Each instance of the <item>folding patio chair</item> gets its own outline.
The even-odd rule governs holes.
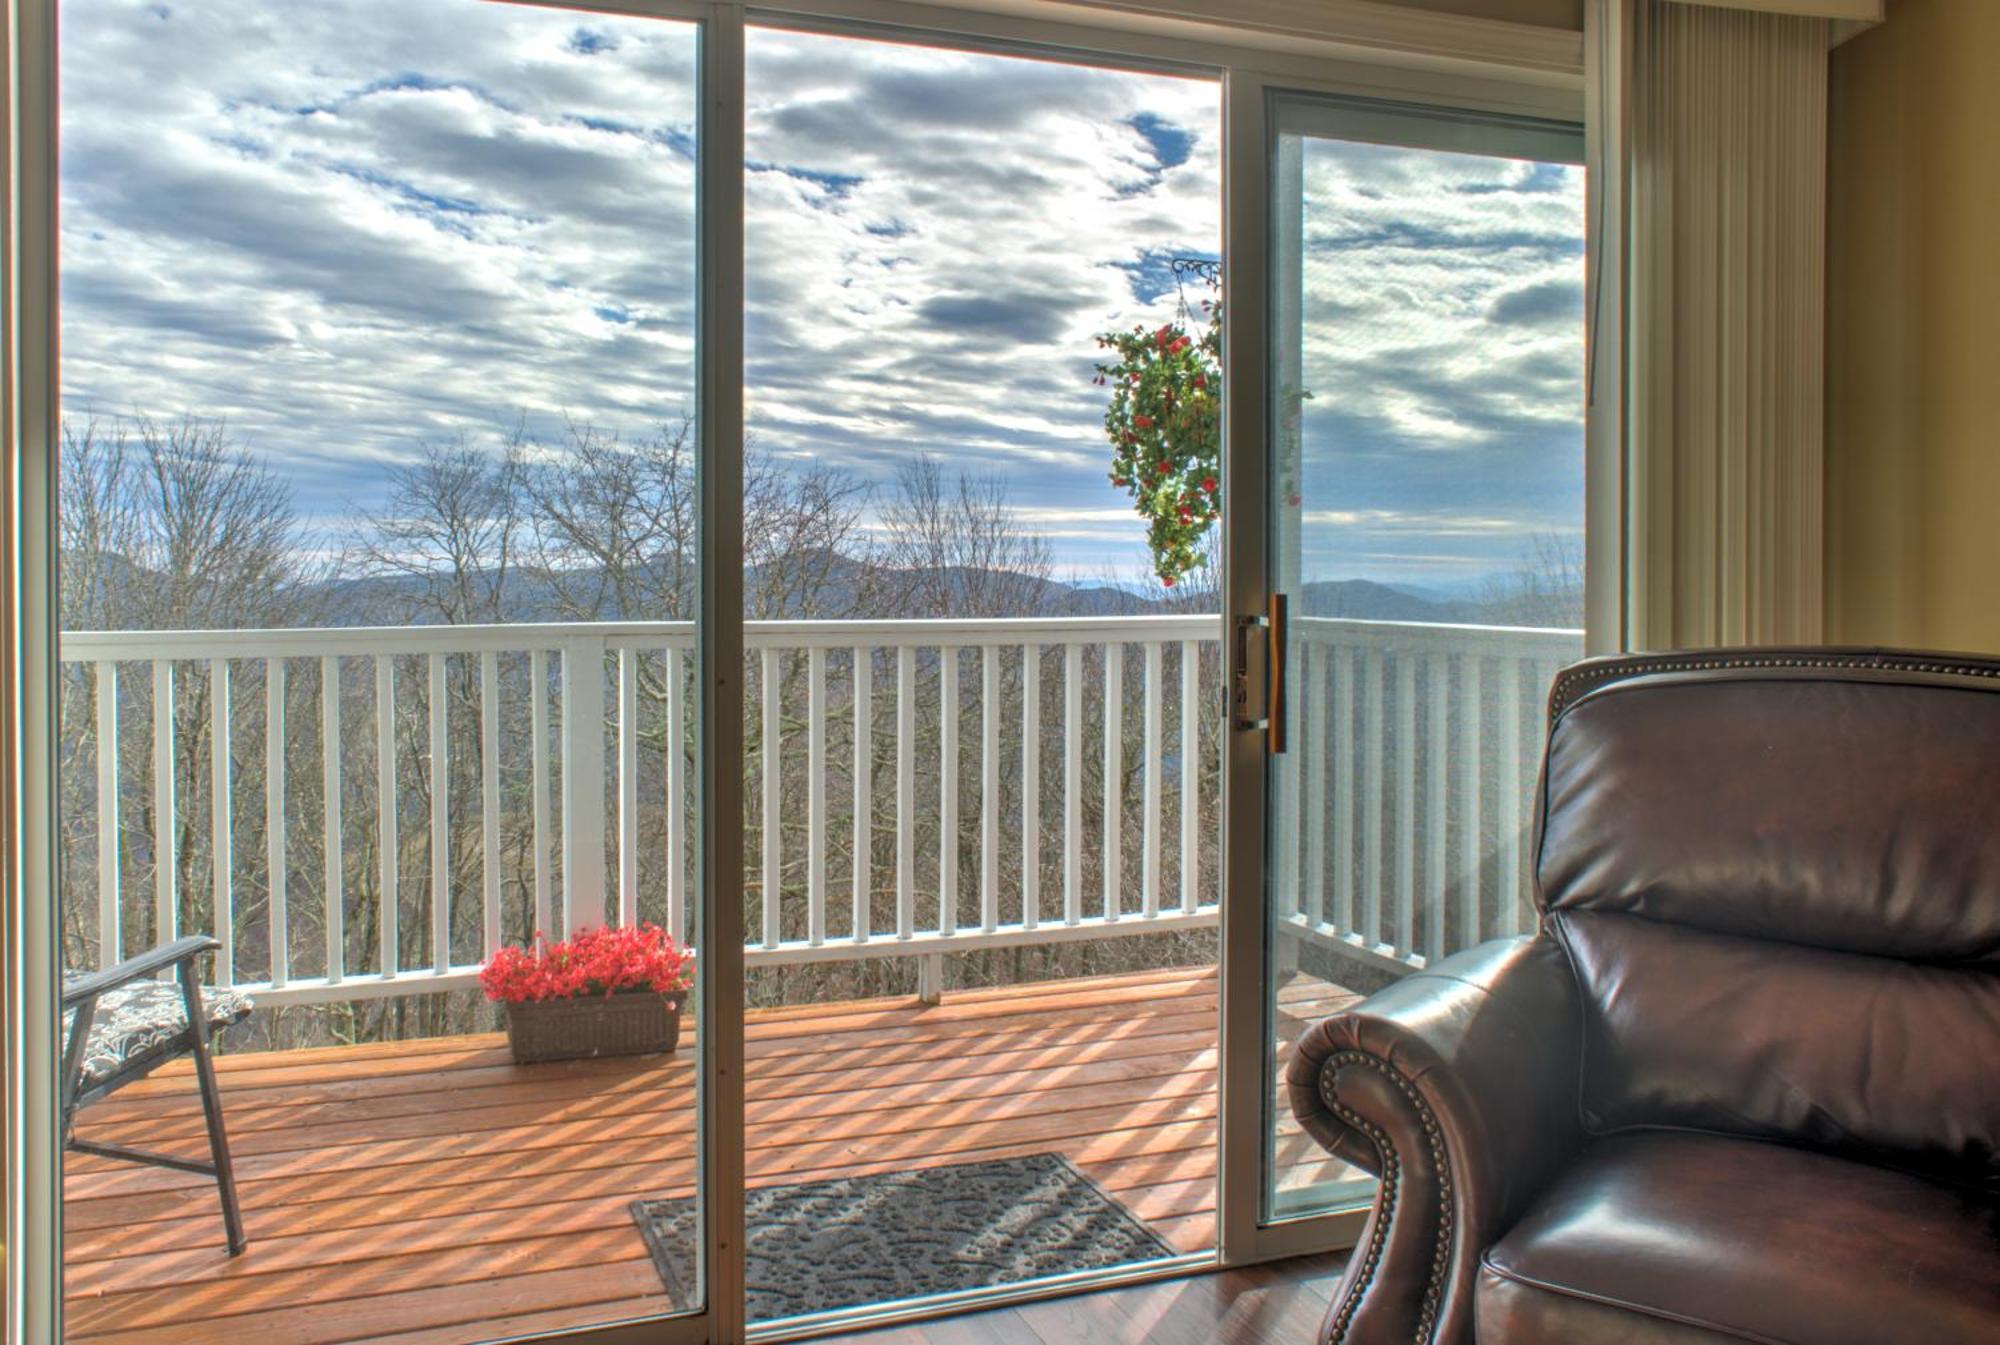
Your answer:
[[[151,950],[100,972],[65,974],[61,1001],[66,1039],[62,1062],[62,1132],[66,1148],[85,1153],[193,1172],[216,1178],[230,1254],[239,1254],[246,1246],[210,1047],[213,1034],[245,1018],[251,1010],[251,1000],[237,992],[199,985],[194,966],[198,956],[221,945],[211,936],[189,936]],[[76,1111],[183,1055],[192,1055],[206,1121],[211,1161],[203,1161],[74,1136]],[[177,975],[171,980],[156,978],[171,967]]]

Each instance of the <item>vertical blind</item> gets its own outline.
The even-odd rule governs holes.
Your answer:
[[[1629,167],[1628,642],[1637,649],[1819,640],[1822,627],[1822,467],[1826,94],[1828,31],[1826,20],[1641,0],[1632,14]]]

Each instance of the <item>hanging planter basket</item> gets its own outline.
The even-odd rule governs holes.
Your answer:
[[[685,993],[665,994],[645,989],[602,995],[506,1004],[508,1042],[515,1062],[524,1064],[557,1060],[674,1052],[678,1046]]]

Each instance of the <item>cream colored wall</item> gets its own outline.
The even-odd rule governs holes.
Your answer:
[[[1891,0],[1888,21],[1837,48],[1830,69],[1827,474],[1828,639],[2000,653],[2000,3],[1995,0]]]

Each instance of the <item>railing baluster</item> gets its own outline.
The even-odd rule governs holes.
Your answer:
[[[1357,783],[1365,790],[1369,782],[1356,779],[1361,767],[1354,728],[1354,693],[1360,662],[1356,648],[1329,643],[1320,647],[1320,659],[1333,654],[1334,702],[1333,721],[1326,736],[1334,764],[1330,788],[1333,800],[1334,820],[1335,905],[1333,923],[1343,936],[1357,931],[1357,907],[1354,876],[1357,857],[1355,850],[1354,794]],[[1324,819],[1308,819],[1307,825],[1324,826]]]
[[[451,926],[448,708],[445,655],[433,651],[428,657],[428,727],[431,818],[429,838],[433,968],[438,976],[448,973],[451,963]]]
[[[1398,652],[1396,660],[1396,803],[1394,873],[1394,909],[1392,919],[1392,940],[1395,957],[1407,958],[1414,949],[1415,863],[1417,845],[1415,769],[1417,759],[1415,669],[1417,653],[1406,647]]]
[[[178,859],[175,815],[177,810],[174,753],[174,706],[175,682],[171,660],[157,658],[153,663],[153,848],[155,867],[155,943],[164,943],[177,937],[177,879]]]
[[[1485,764],[1481,710],[1482,682],[1481,655],[1466,652],[1458,657],[1460,715],[1459,743],[1462,886],[1459,895],[1460,922],[1458,948],[1468,947],[1481,941],[1480,905],[1482,850],[1481,775]]]
[[[853,749],[852,937],[857,944],[868,942],[872,931],[872,909],[871,890],[873,801],[872,758],[872,648],[856,645],[852,651],[853,666],[852,733]]]
[[[382,653],[375,655],[375,695],[377,774],[377,821],[379,854],[378,933],[381,976],[390,980],[399,974],[399,848],[395,748],[394,655]]]
[[[491,959],[502,943],[502,878],[500,864],[501,800],[499,782],[499,687],[498,652],[490,649],[482,652],[480,666],[481,802],[482,839],[482,958]]]
[[[1180,718],[1180,889],[1182,914],[1193,914],[1199,905],[1199,732],[1201,716],[1199,705],[1199,646],[1194,640],[1181,641]]]
[[[667,882],[669,934],[678,942],[686,939],[686,807],[684,794],[685,704],[683,654],[679,647],[671,644],[666,651],[666,679],[667,701],[665,804],[667,815]]]
[[[1519,658],[1509,656],[1501,661],[1501,679],[1497,709],[1501,717],[1501,787],[1499,892],[1501,931],[1513,935],[1521,931],[1523,835],[1522,806],[1524,787],[1522,780],[1522,700]]]
[[[896,797],[896,886],[897,938],[908,940],[914,934],[914,880],[915,650],[907,645],[897,648],[896,768],[897,772]]]
[[[211,840],[211,876],[214,934],[219,943],[214,971],[218,984],[226,987],[235,983],[235,950],[233,896],[233,795],[231,674],[229,660],[220,658],[210,661]]]
[[[618,709],[617,732],[618,758],[618,868],[620,925],[631,927],[638,923],[638,721],[638,648],[628,644],[618,649]]]
[[[1327,888],[1327,829],[1334,815],[1329,807],[1328,752],[1338,746],[1346,746],[1351,736],[1347,720],[1329,726],[1327,716],[1328,645],[1315,641],[1301,644],[1299,669],[1305,695],[1303,790],[1290,802],[1294,827],[1287,846],[1288,854],[1298,849],[1299,829],[1303,829],[1305,880],[1303,884],[1303,908],[1313,922],[1331,924],[1343,934],[1348,932],[1351,906],[1343,900],[1339,910],[1329,907]],[[1343,875],[1348,871],[1351,856],[1342,843],[1335,844],[1335,862]],[[1302,897],[1296,891],[1285,899],[1289,905],[1298,905]],[[1345,806],[1344,792],[1334,785],[1337,804]],[[1344,897],[1336,880],[1336,898]]]
[[[266,821],[270,978],[273,988],[285,986],[289,978],[288,837],[285,810],[286,764],[286,661],[275,658],[266,660]]]
[[[117,692],[118,676],[116,663],[106,661],[95,664],[97,763],[97,872],[99,924],[98,965],[101,970],[115,964],[123,955],[120,858],[121,824]],[[226,861],[220,868],[227,875]]]
[[[762,812],[760,889],[763,945],[768,948],[777,947],[781,937],[780,887],[781,883],[781,740],[779,668],[779,650],[768,646],[761,651],[760,668],[761,711]]]
[[[605,716],[604,694],[606,641],[602,636],[567,640],[562,652],[563,802],[562,812],[564,928],[570,933],[605,924],[605,865],[604,798],[606,767],[604,744]]]
[[[1427,660],[1425,687],[1427,746],[1424,779],[1425,804],[1424,933],[1423,945],[1427,963],[1434,963],[1444,955],[1444,913],[1447,900],[1447,785],[1449,762],[1447,725],[1450,691],[1448,682],[1450,655],[1434,652]]]
[[[981,831],[980,886],[981,931],[987,933],[994,931],[998,924],[999,798],[999,667],[997,646],[982,646],[981,721]]]
[[[1123,763],[1122,724],[1123,643],[1107,642],[1104,647],[1105,685],[1103,792],[1103,916],[1108,923],[1119,919],[1122,902],[1122,803]]]
[[[971,622],[886,622],[841,628],[829,622],[776,622],[753,631],[764,671],[766,785],[777,795],[763,843],[774,851],[767,941],[752,938],[752,960],[770,948],[782,962],[817,944],[820,959],[856,958],[858,946],[887,937],[874,929],[874,842],[876,822],[874,690],[877,648],[896,648],[896,705],[883,719],[898,740],[894,821],[896,876],[896,930],[903,940],[934,933],[973,945],[981,936],[1028,944],[1055,919],[1042,906],[1046,876],[1061,879],[1063,923],[1124,923],[1122,934],[1182,921],[1212,922],[1217,898],[1202,891],[1220,831],[1209,806],[1210,770],[1228,758],[1228,736],[1204,722],[1201,697],[1214,694],[1207,657],[1219,644],[1214,625],[1196,626],[1184,618],[1068,618],[1054,622],[1014,622],[990,628]],[[218,936],[226,938],[232,926],[232,706],[233,662],[261,659],[266,669],[264,751],[272,768],[264,786],[266,868],[272,875],[275,980],[283,987],[259,987],[277,1003],[313,1003],[356,975],[344,935],[346,900],[344,777],[344,659],[374,658],[378,798],[371,839],[380,864],[382,975],[419,993],[430,983],[461,984],[469,970],[456,955],[452,884],[460,878],[460,859],[480,858],[480,957],[489,957],[508,934],[508,856],[501,852],[507,823],[500,752],[502,667],[515,648],[528,655],[532,696],[528,729],[533,754],[535,924],[552,934],[587,924],[610,898],[609,871],[616,865],[616,922],[636,919],[641,874],[647,871],[638,769],[642,683],[647,648],[659,649],[666,667],[667,924],[684,938],[692,895],[688,849],[688,697],[695,694],[686,658],[688,626],[542,629],[511,645],[497,629],[369,631],[355,644],[338,644],[324,632],[218,632],[208,646],[169,640],[141,655],[154,665],[154,796],[167,795],[160,813],[168,932],[180,921],[180,874],[172,846],[194,854],[178,813],[182,745],[174,715],[176,662],[204,661],[213,708],[208,717],[208,832],[191,843],[219,857],[211,870]],[[1519,830],[1528,790],[1525,735],[1533,718],[1521,705],[1526,682],[1541,678],[1557,647],[1552,640],[1515,640],[1510,632],[1482,632],[1463,645],[1446,635],[1360,622],[1302,620],[1296,633],[1299,742],[1290,801],[1311,815],[1293,830],[1298,911],[1281,911],[1302,925],[1304,938],[1336,930],[1372,953],[1412,963],[1432,962],[1456,945],[1461,914],[1471,927],[1518,927],[1524,918],[1524,842]],[[303,657],[318,661],[320,780],[326,866],[320,875],[326,934],[326,977],[297,977],[288,954],[288,769],[288,664]],[[118,649],[95,632],[79,632],[67,658],[95,673],[97,734],[109,748],[98,755],[98,866],[108,880],[98,891],[98,928],[112,927],[105,961],[122,951],[122,925],[133,923],[120,904],[120,762],[118,758]],[[940,837],[938,844],[938,926],[918,929],[918,731],[920,659],[926,647],[938,650]],[[398,837],[403,784],[428,797],[431,952],[404,972],[398,929],[403,856]],[[829,776],[841,767],[828,759],[828,748],[852,755],[852,923],[842,930],[826,909],[828,879],[837,866],[825,855],[836,840]],[[1102,840],[1086,833],[1087,671],[1092,643],[1104,655],[1102,743]],[[478,655],[478,696],[466,684],[467,712],[478,714],[478,769],[453,761],[452,732],[474,737],[471,723],[453,723],[451,660]],[[1008,860],[1006,793],[1011,781],[1006,732],[1021,739],[1018,794],[1020,917],[1008,916],[1012,895],[1002,896]],[[806,890],[806,914],[791,928],[784,912],[784,809],[799,808],[800,886]],[[980,649],[980,765],[975,782],[963,756],[968,690],[962,683],[968,647]],[[828,718],[846,713],[840,687],[828,687],[828,650],[851,650],[853,730],[849,745],[828,745]],[[398,718],[395,665],[425,659],[430,694],[423,713]],[[1480,751],[1480,715],[1496,714],[1477,698],[1482,678],[1485,696],[1507,691],[1515,722],[1487,726],[1499,734]],[[454,788],[478,788],[478,839],[455,837]],[[1060,862],[1049,853],[1059,842],[1043,828],[1051,790],[1043,769],[1059,771],[1064,795]],[[1508,912],[1487,913],[1483,865],[1512,874]],[[1059,708],[1043,705],[1051,644],[1061,645],[1064,700]],[[1006,661],[1020,649],[1020,717],[1006,730]],[[429,755],[405,782],[395,757],[415,741],[424,732]],[[803,687],[798,708],[786,704],[785,660],[796,647]],[[569,874],[570,920],[550,917],[557,867]],[[786,763],[784,741],[792,708],[807,736],[794,763]],[[556,771],[564,771],[564,834],[559,844],[550,798]],[[1138,787],[1144,817],[1134,820],[1137,835],[1126,835],[1124,786]],[[564,740],[550,739],[550,702],[564,700]],[[962,812],[967,783],[981,794],[977,829]],[[1088,847],[1101,846],[1102,892],[1088,874]],[[784,773],[794,764],[807,778],[796,798],[787,794]],[[1178,645],[1178,687],[1168,686],[1168,645]],[[616,704],[612,700],[608,645],[618,645]],[[977,874],[962,853],[969,834],[980,849]],[[1499,855],[1482,855],[1486,829],[1496,829]],[[927,984],[936,989],[936,953],[925,951]],[[1142,725],[1132,725],[1132,746],[1124,741],[1128,711],[1142,712]],[[1062,717],[1062,748],[1049,744],[1055,715]],[[1166,790],[1179,797],[1174,822],[1166,818]],[[230,982],[239,974],[226,954],[219,977]],[[1499,798],[1493,792],[1503,774],[1517,785]],[[562,649],[562,673],[549,664],[548,648]],[[606,834],[606,816],[619,818],[616,844]],[[152,897],[158,920],[162,884],[157,874]],[[1173,751],[1181,753],[1174,781],[1167,778]],[[1143,687],[1129,687],[1133,670],[1142,671]],[[1126,876],[1139,882],[1128,906]],[[1126,850],[1136,847],[1132,872],[1126,871]],[[1086,880],[1103,907],[1083,894]],[[607,798],[615,774],[619,797]],[[1178,880],[1178,904],[1167,883]],[[523,888],[529,857],[521,855]],[[1457,691],[1469,680],[1472,696]]]
[[[808,792],[807,813],[808,835],[808,941],[814,948],[824,944],[826,936],[826,829],[827,793],[825,785],[826,763],[825,649],[815,644],[808,652]]]
[[[1159,915],[1163,775],[1161,757],[1163,736],[1162,717],[1162,643],[1150,639],[1143,648],[1143,713],[1144,757],[1142,804],[1141,906],[1144,917],[1150,919]]]
[[[1063,893],[1064,923],[1077,925],[1082,917],[1082,834],[1083,646],[1070,642],[1064,648],[1064,800]]]
[[[1366,946],[1372,948],[1382,943],[1383,831],[1384,682],[1385,676],[1383,652],[1379,645],[1368,648],[1363,693],[1363,745],[1364,761],[1360,777],[1363,807],[1361,915],[1358,928]]]
[[[531,777],[533,849],[533,933],[553,935],[552,892],[552,807],[549,756],[549,675],[547,651],[538,647],[530,652],[531,698]]]
[[[1022,706],[1021,819],[1022,923],[1025,929],[1034,929],[1039,925],[1040,869],[1041,645],[1029,644],[1022,647],[1023,702]]]
[[[959,837],[959,742],[958,648],[953,647],[940,648],[940,816],[939,915],[938,932],[944,935],[955,935],[957,920]]]
[[[336,655],[324,655],[321,660],[321,738],[323,814],[323,881],[327,981],[337,983],[344,978],[345,933],[344,922],[344,845],[341,790],[341,753],[340,658]],[[218,919],[225,906],[219,898],[216,903]],[[217,662],[218,673],[225,666]]]

